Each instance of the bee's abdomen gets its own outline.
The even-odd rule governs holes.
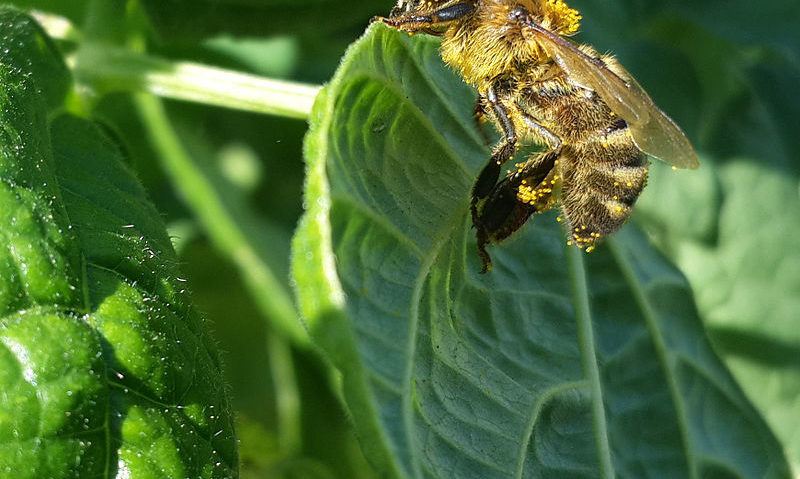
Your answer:
[[[593,131],[582,132],[580,139],[565,146],[562,155],[562,185],[561,200],[563,212],[569,226],[570,241],[581,247],[591,248],[595,241],[618,230],[630,216],[632,207],[646,184],[648,169],[647,157],[636,147],[630,135],[627,122],[610,114],[603,127]]]

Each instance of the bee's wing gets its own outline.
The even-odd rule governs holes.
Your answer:
[[[679,127],[663,112],[657,107],[649,96],[633,78],[626,82],[600,61],[588,55],[561,37],[533,23],[528,23],[532,30],[536,35],[536,40],[540,42],[561,68],[565,71],[572,81],[597,93],[606,103],[612,111],[628,123],[634,143],[642,151],[679,168],[696,169],[699,164],[697,156],[689,141]]]

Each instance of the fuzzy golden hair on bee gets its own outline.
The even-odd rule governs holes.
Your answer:
[[[613,56],[599,54],[593,46],[576,44],[568,38],[579,30],[581,15],[561,0],[399,0],[389,17],[375,17],[377,21],[411,34],[421,32],[442,37],[440,48],[442,59],[478,90],[476,115],[489,118],[503,137],[473,185],[470,208],[484,273],[492,267],[487,247],[511,236],[534,214],[559,206],[568,232],[567,243],[591,251],[597,241],[618,230],[631,214],[632,207],[647,182],[648,157],[654,157],[681,168],[696,168],[698,163],[696,154],[680,128],[664,114]],[[520,145],[537,144],[544,151],[517,158]],[[512,160],[516,165],[503,175],[502,166]]]

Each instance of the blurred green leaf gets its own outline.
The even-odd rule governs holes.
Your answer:
[[[714,353],[705,337],[687,281],[629,226],[589,256],[567,247],[552,213],[539,217],[513,241],[492,249],[496,267],[482,277],[468,218],[469,191],[475,175],[489,154],[471,125],[474,94],[440,62],[435,39],[414,38],[377,26],[351,47],[334,79],[316,102],[306,143],[308,170],[305,214],[294,240],[294,274],[300,306],[311,333],[342,374],[342,389],[369,459],[391,477],[789,477],[781,447]]]
[[[317,34],[345,29],[354,25],[364,24],[375,12],[375,0],[360,0],[344,3],[334,0],[178,0],[167,2],[156,0],[141,0],[158,35],[164,39],[183,42],[224,33],[234,35],[260,35],[267,31],[272,34],[313,32]]]
[[[711,338],[752,402],[758,407],[783,444],[796,471],[800,471],[800,367],[800,330],[797,326],[800,308],[800,253],[794,239],[800,236],[800,140],[795,127],[800,117],[800,100],[794,92],[800,82],[800,59],[797,55],[800,35],[792,19],[800,15],[800,4],[789,2],[766,4],[739,1],[725,4],[724,15],[711,15],[706,4],[686,8],[686,15],[694,24],[684,23],[676,42],[699,74],[703,94],[700,148],[703,164],[698,172],[676,174],[665,169],[652,169],[651,184],[637,207],[639,218],[687,276],[697,296],[698,307],[709,328]],[[748,19],[733,26],[734,19]]]
[[[71,0],[67,1],[61,0],[13,0],[13,4],[17,7],[23,9],[32,9],[54,13],[65,17],[74,23],[80,24],[84,20],[90,0]]]
[[[206,50],[227,61],[234,61],[244,69],[264,76],[278,78],[286,78],[291,77],[297,63],[300,52],[300,46],[296,37],[284,35],[265,39],[259,38],[237,38],[229,36],[222,36],[209,39],[202,43]]]
[[[0,40],[0,55],[0,256],[0,384],[0,475],[18,478],[119,477],[236,477],[237,459],[231,412],[222,381],[219,356],[202,318],[191,307],[164,224],[134,177],[123,165],[117,144],[89,121],[61,115],[48,124],[47,114],[61,96],[69,80],[51,45],[28,19],[7,9],[0,12],[0,23],[10,29]]]
[[[5,68],[12,69],[29,74],[35,79],[31,86],[35,85],[38,93],[43,94],[47,109],[55,109],[60,108],[71,85],[71,78],[66,66],[58,51],[51,40],[36,22],[28,16],[12,8],[0,6],[0,17],[3,21],[0,42],[0,61]]]
[[[170,122],[160,100],[150,95],[140,95],[135,99],[141,116],[146,120],[150,139],[159,151],[163,166],[173,180],[175,186],[183,196],[219,248],[228,254],[232,261],[240,267],[247,285],[258,302],[265,315],[280,332],[299,344],[307,343],[307,335],[298,320],[288,287],[276,271],[283,261],[281,245],[288,245],[288,235],[282,230],[257,219],[251,210],[244,206],[243,197],[228,183],[222,181],[205,168],[197,159],[203,156],[202,148],[193,148],[194,156],[184,147]]]

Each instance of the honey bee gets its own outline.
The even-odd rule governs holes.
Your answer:
[[[591,46],[574,43],[567,38],[577,33],[581,15],[561,0],[399,0],[389,16],[372,19],[410,34],[421,32],[442,37],[440,51],[443,61],[459,72],[465,81],[477,89],[476,117],[488,117],[503,136],[477,178],[472,189],[471,214],[484,274],[491,268],[491,258],[486,248],[511,236],[535,213],[541,213],[559,203],[569,231],[568,243],[591,252],[598,240],[618,230],[629,217],[633,205],[647,182],[648,154],[679,168],[697,168],[698,157],[681,129],[657,107],[645,91],[612,56],[600,54]],[[526,157],[501,179],[501,166],[512,159],[520,146],[538,144],[545,150]]]

